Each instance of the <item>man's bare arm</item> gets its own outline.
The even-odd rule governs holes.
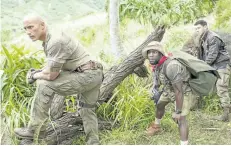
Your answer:
[[[61,69],[63,65],[64,64],[60,63],[50,60],[48,60],[47,64],[43,69],[42,71],[34,74],[33,77],[35,79],[42,79],[50,81],[55,80],[59,75]]]
[[[184,96],[182,95],[184,95],[183,92],[183,82],[182,81],[178,82],[173,84],[172,83],[175,94],[176,104],[176,110],[182,111],[183,103]]]
[[[33,77],[35,79],[41,79],[50,81],[54,80],[58,77],[59,73],[59,70],[58,72],[56,71],[57,72],[52,72],[50,68],[49,67],[45,67],[42,71],[34,74]]]

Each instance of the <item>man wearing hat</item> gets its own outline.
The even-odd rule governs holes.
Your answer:
[[[150,63],[153,67],[154,83],[153,88],[154,98],[156,105],[156,114],[155,121],[151,123],[149,128],[147,129],[146,133],[148,136],[152,136],[156,134],[161,131],[161,120],[165,112],[165,107],[168,103],[176,101],[176,105],[175,111],[172,115],[173,118],[178,125],[180,134],[181,144],[186,146],[188,143],[188,126],[186,116],[189,112],[193,102],[192,102],[195,97],[192,93],[192,90],[187,82],[190,78],[190,74],[186,67],[176,60],[168,58],[165,54],[162,44],[158,42],[154,41],[147,45],[147,47],[142,50],[142,54],[144,58],[149,60]]]

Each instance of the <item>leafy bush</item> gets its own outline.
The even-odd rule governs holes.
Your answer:
[[[82,30],[78,33],[77,34],[77,38],[79,38],[81,42],[84,46],[88,46],[91,45],[91,44],[94,40],[96,36],[96,29],[93,27],[88,27]]]
[[[231,16],[231,7],[229,6],[231,2],[231,0],[219,0],[221,1],[217,1],[217,3],[215,9],[214,8],[216,22],[215,27],[221,28],[225,28],[230,26]]]
[[[32,53],[28,50],[26,50],[24,46],[20,47],[13,45],[9,47],[3,46],[2,47],[1,55],[2,61],[0,69],[1,73],[1,103],[2,111],[1,115],[4,117],[4,121],[7,125],[12,135],[15,127],[25,126],[29,119],[29,113],[33,97],[31,98],[34,94],[35,86],[26,84],[26,80],[25,76],[29,68],[33,67],[34,68],[41,68],[41,63],[45,60],[38,58],[39,52]]]
[[[121,1],[120,10],[120,17],[124,18],[125,17],[133,18],[134,19],[143,24],[151,23],[155,26],[161,24],[161,25],[165,24],[165,25],[169,26],[177,24],[181,22],[186,23],[188,23],[194,20],[199,17],[205,16],[209,13],[212,12],[212,8],[214,7],[214,3],[208,0],[203,1],[197,0],[183,0],[164,0],[160,1],[146,0],[123,0]]]

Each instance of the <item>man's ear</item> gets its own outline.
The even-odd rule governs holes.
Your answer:
[[[45,28],[45,24],[46,23],[42,22],[41,23],[42,30],[46,29]]]

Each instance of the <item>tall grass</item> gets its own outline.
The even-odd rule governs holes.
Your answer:
[[[38,56],[39,52],[32,53],[27,49],[23,46],[20,47],[13,45],[7,47],[2,45],[1,54],[1,62],[2,62],[0,66],[1,76],[1,116],[3,116],[3,121],[6,125],[12,137],[14,142],[16,142],[13,136],[13,128],[18,127],[25,126],[29,119],[29,113],[32,101],[32,97],[35,90],[35,86],[26,84],[26,74],[29,68],[33,67],[34,68],[40,68],[42,63],[44,60]]]
[[[101,116],[105,116],[103,117],[114,121],[114,125],[118,123],[119,123],[121,130],[136,128],[146,126],[146,124],[150,122],[154,117],[154,103],[150,100],[149,96],[149,89],[151,85],[149,81],[149,79],[141,79],[135,75],[130,75],[116,88],[114,94],[107,104],[102,105],[98,110],[98,113],[101,113]]]

